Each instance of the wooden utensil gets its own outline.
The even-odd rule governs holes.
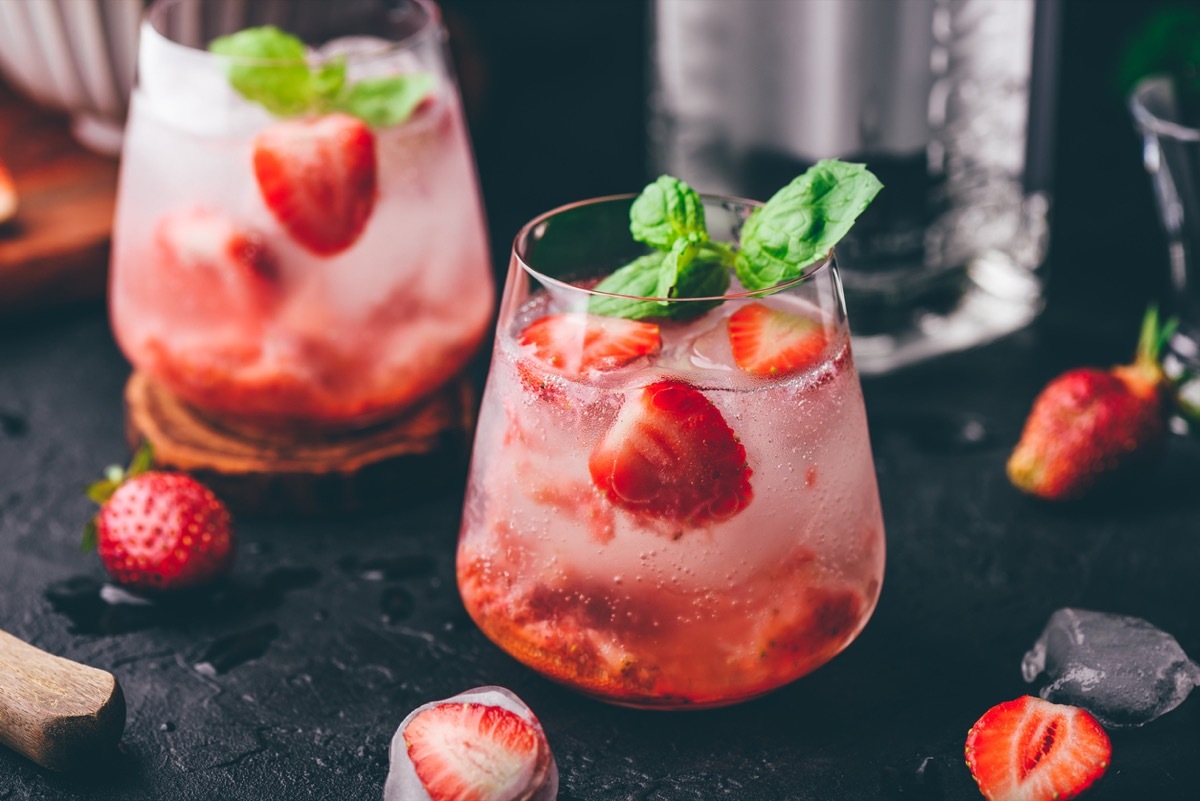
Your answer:
[[[119,684],[112,674],[50,654],[0,630],[0,741],[44,767],[58,771],[70,771],[86,767],[110,756],[124,730],[126,711],[124,697]]]

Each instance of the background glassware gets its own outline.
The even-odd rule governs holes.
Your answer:
[[[219,59],[203,49],[212,37],[265,21],[262,15],[279,4],[251,4],[260,14],[246,14],[244,4],[165,0],[150,8],[141,31],[138,80],[131,106],[115,224],[110,302],[113,326],[122,349],[137,368],[168,387],[202,413],[228,424],[325,429],[361,426],[390,416],[439,387],[461,368],[485,335],[493,304],[493,287],[477,183],[459,99],[437,7],[425,1],[290,4],[292,31],[311,44],[345,53],[349,79],[420,71],[435,78],[431,97],[404,124],[374,130],[378,195],[364,230],[348,251],[320,257],[299,245],[265,205],[251,168],[255,137],[280,121],[232,90]],[[229,237],[252,246],[232,262],[220,255]]]
[[[884,559],[883,527],[860,387],[853,363],[841,290],[832,258],[766,299],[733,289],[722,305],[691,323],[662,323],[662,353],[615,369],[570,376],[537,359],[519,340],[528,325],[549,315],[581,313],[597,294],[581,287],[645,252],[629,235],[630,196],[564,206],[529,223],[516,237],[476,436],[458,555],[458,582],[467,609],[485,634],[518,660],[556,680],[606,701],[632,706],[684,708],[725,705],[759,695],[808,673],[844,649],[864,626],[878,598]],[[696,389],[717,409],[745,449],[753,498],[739,513],[693,526],[614,504],[593,484],[589,463],[622,410],[645,399],[646,387],[666,380]],[[733,363],[726,327],[728,316],[752,303],[764,303],[817,321],[828,343],[815,364],[797,374],[762,379],[744,372]],[[704,201],[709,231],[715,240],[735,241],[751,204],[709,196]],[[568,364],[592,339],[581,331],[560,340]],[[691,465],[683,481],[703,483],[702,467]],[[686,298],[668,303],[706,303]]]
[[[1160,217],[1167,236],[1169,272],[1169,294],[1164,312],[1179,319],[1179,328],[1168,344],[1163,361],[1168,375],[1175,379],[1183,378],[1178,395],[1194,412],[1200,412],[1200,261],[1200,129],[1185,124],[1172,81],[1164,76],[1144,79],[1136,86],[1130,99],[1130,107],[1137,127],[1143,137],[1143,162],[1152,179]],[[1193,414],[1192,426],[1200,418],[1200,414]]]
[[[855,328],[855,356],[863,372],[881,372],[941,353],[976,345],[1023,327],[1041,310],[1041,269],[1047,249],[1058,0],[812,0],[764,3],[753,0],[656,0],[654,7],[653,161],[656,169],[685,179],[701,190],[765,198],[821,157],[866,162],[887,187],[839,248],[839,263]]]

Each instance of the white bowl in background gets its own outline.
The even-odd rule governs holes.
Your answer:
[[[44,106],[64,110],[70,114],[72,130],[77,139],[93,150],[110,155],[117,155],[134,75],[139,24],[144,0],[0,0],[0,70],[12,86]]]

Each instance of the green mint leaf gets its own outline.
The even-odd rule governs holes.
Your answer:
[[[804,267],[825,256],[845,235],[882,187],[877,178],[862,165],[824,159],[775,194],[766,204],[753,212],[743,228],[740,247],[735,260],[736,273],[743,286],[752,290],[766,289],[800,276]]]
[[[720,301],[664,304],[660,301],[593,296],[589,304],[589,311],[597,314],[634,319],[668,319],[683,320],[698,316],[719,305]],[[709,250],[701,249],[699,253],[676,274],[676,280],[671,297],[711,297],[724,295],[730,282],[728,267]],[[600,291],[645,298],[656,297],[663,264],[668,258],[668,254],[656,252],[638,258],[609,275],[594,288]]]
[[[273,26],[246,28],[236,33],[215,39],[208,45],[211,53],[229,58],[224,67],[232,86],[246,99],[261,104],[276,116],[294,116],[308,111],[313,104],[314,94],[312,75],[306,60],[306,48],[301,40]]]
[[[660,266],[654,293],[650,297],[666,299],[673,297],[681,274],[691,263],[699,250],[698,244],[686,239],[677,239]],[[660,304],[666,305],[668,300],[659,300]]]
[[[386,127],[396,125],[407,120],[420,103],[433,91],[435,84],[434,77],[426,72],[375,78],[367,78],[353,84],[337,99],[337,108],[361,119],[375,127]]]
[[[81,544],[81,550],[84,552],[89,552],[97,549],[98,539],[98,532],[95,518],[94,517],[86,523],[82,533]]]
[[[340,55],[319,65],[311,71],[310,76],[311,87],[314,95],[325,104],[331,104],[342,92],[345,85],[346,75],[346,66],[344,58]]]
[[[630,229],[634,239],[663,251],[669,251],[680,238],[697,243],[709,240],[701,197],[683,181],[664,174],[646,188],[632,205],[630,211]]]

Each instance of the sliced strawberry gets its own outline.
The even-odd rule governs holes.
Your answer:
[[[260,192],[268,208],[296,242],[317,255],[330,256],[347,249],[357,241],[373,211],[377,194],[375,137],[370,128],[358,118],[336,113],[314,118],[279,122],[258,134],[254,144],[253,164]]]
[[[576,375],[589,371],[613,369],[629,363],[641,357],[657,353],[661,348],[661,339],[658,325],[621,318],[607,317],[582,313],[567,313],[547,316],[534,321],[521,332],[518,341],[523,346],[532,349],[532,355],[541,362],[565,373]]]
[[[823,325],[816,320],[782,311],[757,303],[752,303],[738,309],[728,320],[728,331],[734,359],[740,368],[750,373],[761,376],[780,376],[800,371],[816,363],[826,348],[828,341]]]
[[[614,503],[626,509],[679,524],[694,526],[729,518],[744,509],[752,500],[751,471],[747,464],[745,450],[717,408],[697,389],[679,381],[665,380],[647,386],[627,399],[613,424],[591,454],[588,465],[594,483]]]
[[[4,163],[0,160],[0,225],[16,215],[18,197],[13,180]]]
[[[442,703],[424,710],[411,719],[403,735],[414,770],[433,801],[507,801],[525,797],[542,783],[549,765],[549,748],[536,725],[503,707],[471,703]]]
[[[273,307],[279,296],[279,273],[275,260],[260,237],[255,232],[244,229],[219,212],[202,208],[169,213],[159,221],[155,233],[158,261],[156,272],[163,284],[164,296],[174,303],[205,315],[231,316],[262,315]]]
[[[1067,801],[1083,792],[1106,772],[1111,756],[1111,746],[1107,734],[1091,714],[1077,707],[1054,704],[1029,695],[994,706],[978,720],[967,736],[965,751],[967,764],[983,795],[991,801]]]

